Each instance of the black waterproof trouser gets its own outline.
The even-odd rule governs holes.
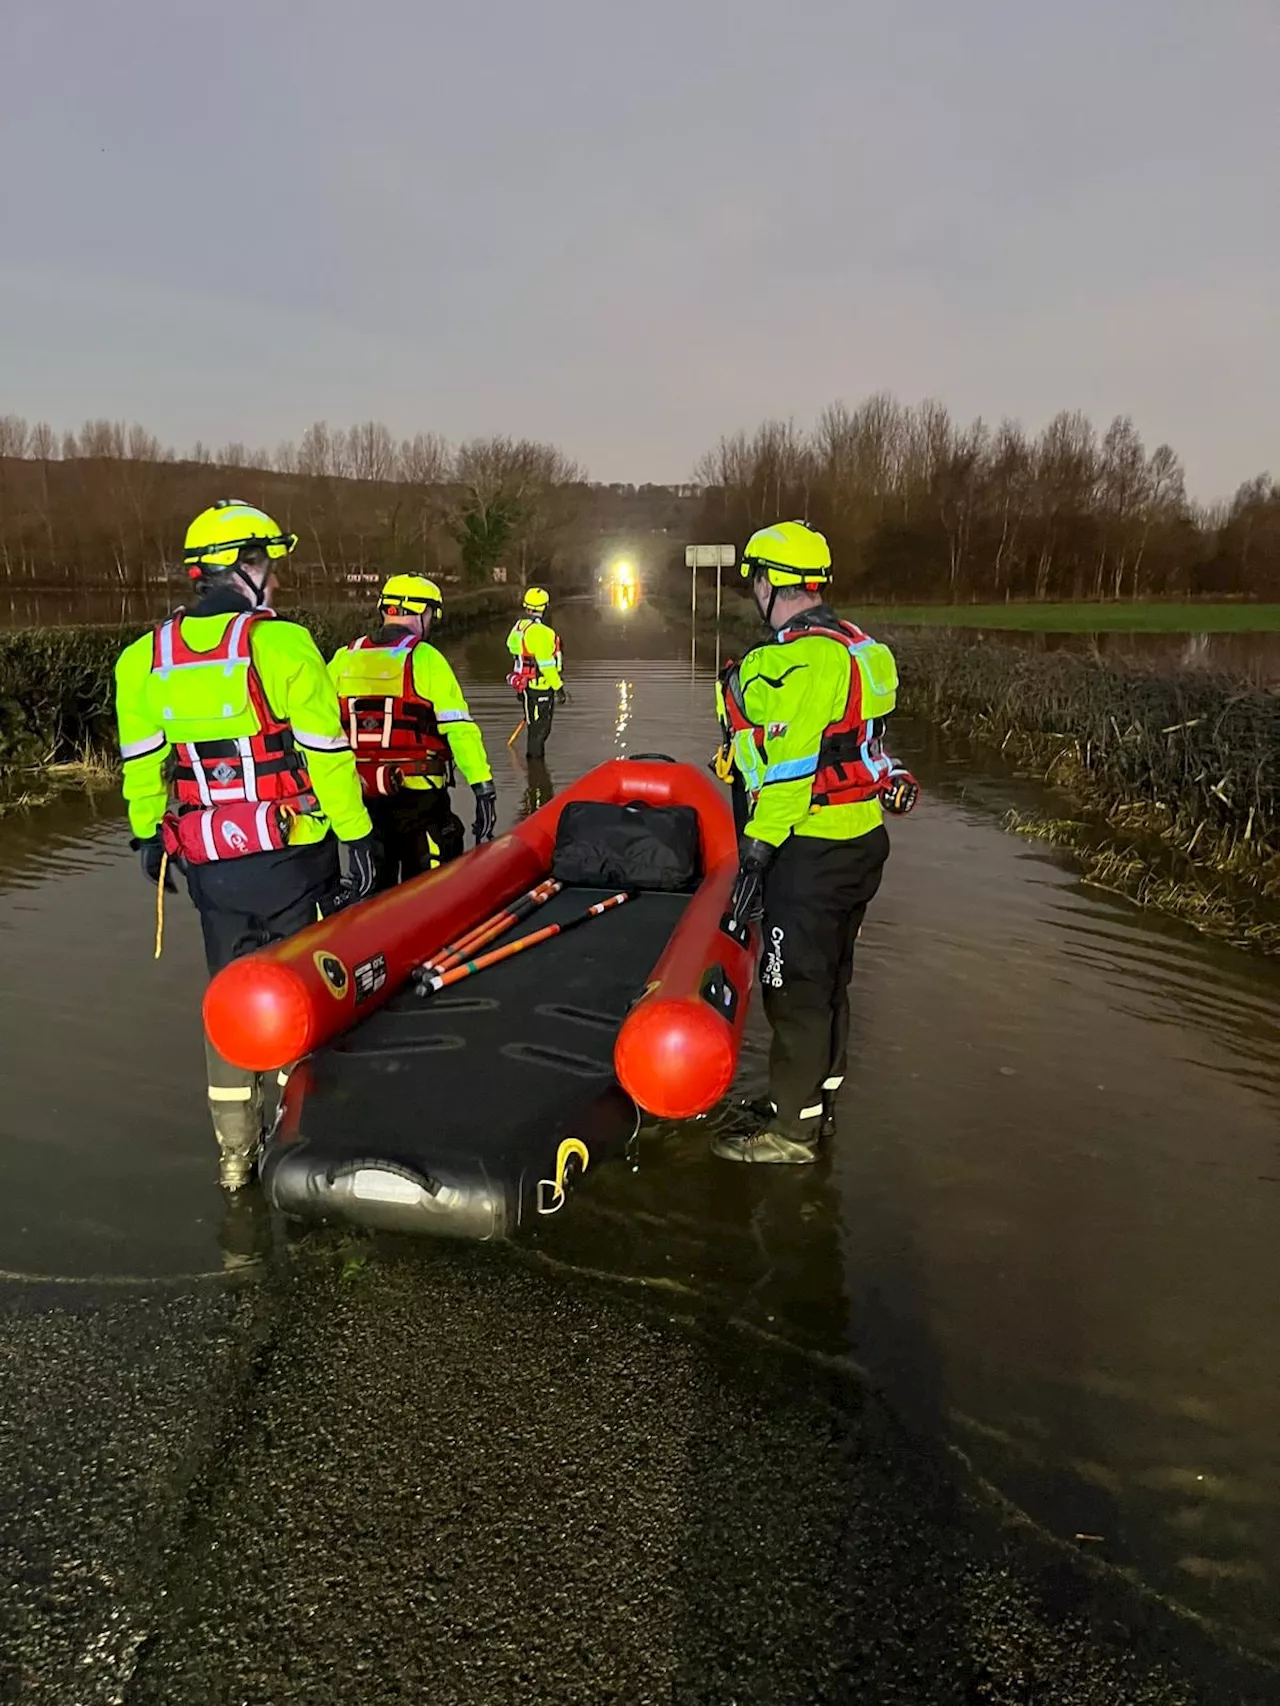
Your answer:
[[[375,888],[381,892],[459,856],[464,851],[465,833],[463,822],[453,813],[448,788],[434,786],[428,789],[403,788],[389,797],[366,800],[375,836]]]
[[[550,690],[536,690],[531,688],[524,691],[523,698],[524,714],[527,726],[526,757],[531,760],[541,760],[544,756],[547,739],[551,731],[555,708],[555,694]]]
[[[823,1094],[837,1090],[846,1070],[850,1014],[848,994],[857,935],[868,905],[877,892],[889,850],[889,837],[883,826],[855,839],[841,842],[793,835],[782,846],[765,879],[760,976],[765,1014],[772,1031],[769,1072],[770,1095],[777,1110],[777,1128],[794,1137],[813,1141],[821,1119]]]
[[[330,907],[340,883],[338,843],[330,833],[321,842],[185,868],[188,890],[200,917],[207,963],[211,977],[234,960],[271,943],[281,941],[317,920],[321,910]],[[216,1130],[221,1128],[220,1115],[236,1104],[260,1107],[259,1075],[225,1061],[206,1038],[208,1093]]]

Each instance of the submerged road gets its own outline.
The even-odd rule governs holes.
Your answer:
[[[0,944],[6,953],[0,1060],[0,1700],[54,1706],[421,1702],[821,1702],[1196,1703],[1280,1701],[1276,1671],[1229,1651],[1232,1631],[1264,1650],[1274,1602],[1274,1201],[1261,1178],[1276,1129],[1265,973],[1078,890],[1065,868],[998,834],[999,786],[935,760],[935,809],[904,826],[860,974],[867,1072],[832,1167],[804,1180],[743,1180],[710,1163],[698,1128],[651,1136],[641,1173],[601,1172],[528,1250],[440,1249],[322,1235],[285,1249],[244,1211],[223,1219],[201,1115],[194,920],[175,905],[164,961],[151,965],[146,901],[112,806],[73,804],[0,826]],[[551,755],[559,781],[618,749],[699,757],[711,734],[664,633],[644,626],[577,634],[575,701],[558,722]],[[515,718],[493,687],[472,695],[495,751]],[[536,802],[515,760],[500,776],[506,816]],[[952,1440],[1036,1522],[1020,1520],[947,1449]],[[466,668],[480,680],[500,663],[477,641]],[[1211,1638],[1147,1588],[1219,1624]]]

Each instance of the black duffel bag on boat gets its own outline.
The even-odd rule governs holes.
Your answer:
[[[560,818],[550,874],[562,883],[581,886],[676,891],[693,888],[700,877],[700,849],[697,811],[687,806],[655,807],[637,801],[624,805],[591,801],[574,801],[566,805]]]

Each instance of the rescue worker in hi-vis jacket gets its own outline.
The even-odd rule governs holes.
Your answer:
[[[799,521],[758,530],[745,548],[741,571],[772,637],[726,673],[718,698],[744,794],[739,873],[724,926],[739,937],[753,920],[762,918],[761,980],[764,1010],[772,1030],[768,1101],[748,1105],[745,1128],[720,1135],[712,1147],[721,1158],[748,1162],[801,1163],[813,1161],[820,1138],[834,1135],[836,1094],[845,1074],[849,1024],[848,991],[857,936],[868,904],[877,892],[890,846],[882,812],[908,813],[918,801],[918,784],[882,747],[885,724],[896,703],[897,671],[891,651],[839,616],[823,597],[832,575],[826,538]]]
[[[530,585],[524,594],[523,613],[508,633],[507,646],[513,658],[513,668],[507,679],[520,698],[527,731],[526,757],[532,761],[543,761],[556,705],[566,701],[562,677],[563,661],[560,637],[546,619],[550,595],[542,588]]]
[[[335,907],[361,899],[373,889],[374,869],[371,825],[326,664],[306,628],[277,617],[271,607],[278,565],[297,544],[264,511],[236,500],[222,500],[194,519],[186,535],[184,556],[196,601],[127,647],[115,664],[116,710],[131,828],[147,881],[175,890],[170,864],[182,870],[200,919],[210,975],[241,955],[291,935]],[[209,1106],[220,1152],[220,1183],[231,1192],[251,1179],[262,1137],[262,1088],[259,1076],[223,1060],[206,1040]],[[338,842],[347,848],[347,875],[340,868]]]
[[[496,822],[496,793],[483,741],[452,668],[427,637],[443,615],[439,586],[422,576],[403,574],[388,578],[379,597],[379,630],[337,651],[329,666],[374,828],[378,889],[385,889],[457,857],[464,850],[464,825],[452,811],[450,792],[455,765],[472,789],[477,804],[472,829],[476,843],[493,839]]]

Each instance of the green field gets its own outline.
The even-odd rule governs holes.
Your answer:
[[[934,605],[890,605],[850,606],[841,601],[845,613],[863,625],[918,625],[1067,632],[1157,632],[1193,634],[1239,632],[1280,632],[1280,604],[1206,603],[1050,603],[940,606]]]

